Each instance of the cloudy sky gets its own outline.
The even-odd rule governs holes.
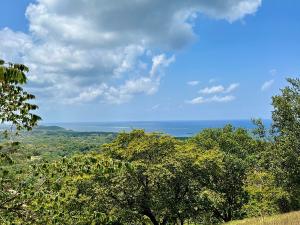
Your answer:
[[[27,89],[34,93],[40,106],[39,112],[45,122],[108,121],[133,120],[206,120],[264,118],[270,118],[270,97],[278,92],[279,88],[285,85],[284,77],[300,75],[300,2],[293,0],[183,0],[162,1],[157,0],[2,0],[1,4],[0,25],[0,58],[9,61],[27,64],[31,68]]]

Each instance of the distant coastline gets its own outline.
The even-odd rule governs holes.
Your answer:
[[[219,128],[223,127],[229,123],[235,127],[239,127],[247,129],[252,129],[255,127],[251,120],[244,120],[206,120],[184,121],[133,121],[99,122],[81,122],[59,123],[41,123],[42,126],[56,126],[61,127],[67,130],[82,132],[109,132],[116,133],[124,131],[128,132],[134,129],[143,129],[147,132],[161,132],[169,134],[178,137],[187,137],[192,136],[196,134],[202,130],[206,128]],[[263,121],[267,129],[271,124],[271,120],[265,119]]]

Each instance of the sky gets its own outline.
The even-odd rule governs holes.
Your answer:
[[[25,88],[36,95],[39,112],[44,122],[76,122],[174,120],[225,120],[259,118],[267,119],[271,117],[271,96],[279,93],[280,89],[286,85],[285,77],[300,77],[300,1],[292,0],[175,0],[171,1],[149,0],[64,0],[2,0],[1,4],[0,25],[0,57],[6,61],[26,64],[30,67],[29,80]]]

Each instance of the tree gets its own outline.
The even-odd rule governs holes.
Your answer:
[[[272,98],[272,103],[274,110],[272,113],[273,124],[272,126],[275,138],[275,145],[274,154],[278,155],[277,160],[279,167],[276,172],[277,178],[285,188],[291,195],[292,202],[290,206],[285,205],[283,210],[295,210],[300,208],[300,137],[300,78],[291,79],[293,78],[287,78],[289,85],[281,90],[281,94],[277,95]]]
[[[194,178],[197,172],[193,168],[196,157],[191,151],[183,146],[181,142],[172,137],[158,134],[147,134],[139,129],[129,133],[122,133],[111,143],[103,146],[103,154],[96,153],[92,154],[80,155],[59,161],[38,166],[38,176],[45,180],[45,184],[35,196],[30,206],[36,213],[35,220],[43,224],[72,224],[150,224],[182,224],[197,214],[198,202],[197,203],[198,184]]]
[[[249,171],[244,187],[247,192],[249,196],[249,202],[243,205],[243,209],[249,217],[254,217],[271,215],[280,212],[280,205],[279,203],[288,197],[288,193],[281,187],[276,185],[275,176],[271,172],[265,171],[259,171],[253,170],[255,171]]]
[[[206,166],[207,169],[202,172],[202,176],[199,178],[199,182],[204,182],[203,186],[207,188],[202,194],[203,203],[202,204],[205,210],[212,212],[212,215],[220,221],[229,221],[233,219],[241,218],[244,216],[242,211],[240,209],[248,200],[247,194],[244,188],[244,182],[246,178],[246,172],[252,164],[248,159],[249,159],[259,151],[257,143],[246,130],[240,128],[236,129],[229,125],[228,125],[221,129],[205,129],[190,140],[193,143],[198,147],[199,151],[204,151],[201,156],[204,156],[209,152],[215,157],[209,158],[213,166],[213,167]]]
[[[6,63],[2,60],[0,60],[0,119],[1,123],[6,123],[6,122],[15,127],[16,131],[23,129],[31,130],[37,123],[41,118],[30,111],[35,110],[39,107],[36,105],[28,102],[36,97],[35,96],[23,90],[24,89],[20,86],[26,84],[27,80],[25,73],[29,71],[29,68],[22,64],[18,64]]]
[[[196,210],[197,204],[196,200],[197,194],[197,185],[194,181],[195,173],[193,167],[196,157],[189,152],[185,152],[181,142],[172,137],[159,134],[146,134],[144,131],[136,130],[128,134],[126,133],[121,134],[110,144],[104,145],[104,151],[106,155],[113,158],[130,164],[129,168],[107,181],[105,188],[110,191],[106,198],[115,209],[120,219],[120,223],[129,224],[136,223],[145,224],[150,222],[155,225],[163,224],[183,224],[188,219],[192,217]]]
[[[38,108],[35,104],[28,103],[35,98],[35,96],[23,90],[21,86],[25,84],[27,80],[25,73],[29,71],[28,67],[22,64],[4,63],[6,62],[0,59],[0,124],[9,125],[11,129],[5,129],[3,135],[6,140],[23,129],[30,130],[34,127],[41,118],[38,116],[32,113],[32,111]],[[29,185],[17,181],[14,172],[9,171],[6,165],[14,162],[9,156],[9,152],[17,147],[18,142],[15,142],[11,139],[9,143],[0,144],[0,175],[1,173],[0,182],[0,215],[5,215],[9,218],[13,218],[14,213],[21,216],[25,215],[24,210],[24,206],[27,198],[23,195],[22,190],[26,189]]]
[[[125,166],[122,162],[112,160],[100,154],[89,153],[87,154],[79,154],[68,158],[64,158],[50,163],[45,162],[34,166],[35,176],[42,184],[38,190],[29,192],[32,200],[28,206],[32,213],[32,219],[35,224],[80,224],[84,225],[91,224],[116,224],[116,216],[117,212],[112,211],[109,204],[104,197],[111,191],[103,188],[106,181],[120,173]]]
[[[300,79],[298,78],[293,79],[291,78],[286,79],[290,85],[286,87],[281,90],[281,95],[276,95],[272,97],[272,104],[274,108],[272,114],[273,124],[272,126],[274,131],[279,137],[286,136],[292,136],[297,143],[298,147],[300,142]]]

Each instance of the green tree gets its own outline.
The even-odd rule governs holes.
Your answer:
[[[196,158],[189,149],[184,148],[181,142],[172,137],[159,134],[147,134],[143,131],[137,130],[130,133],[122,133],[111,143],[103,146],[104,153],[91,153],[79,155],[49,163],[43,163],[35,167],[36,180],[44,184],[35,192],[27,192],[32,196],[32,200],[28,206],[33,213],[31,219],[40,224],[162,224],[183,224],[197,213],[198,202],[196,200],[199,185],[195,182],[195,172],[192,168]]]
[[[130,168],[124,171],[108,181],[106,188],[110,193],[106,198],[115,209],[120,218],[120,222],[126,224],[139,223],[141,224],[150,222],[155,225],[162,224],[182,224],[196,213],[198,204],[196,200],[198,184],[194,182],[195,172],[193,167],[196,157],[189,152],[185,152],[181,142],[169,136],[158,134],[146,134],[144,131],[136,130],[128,134],[126,133],[121,134],[110,144],[104,145],[104,151],[106,155],[130,164]]]
[[[249,196],[249,202],[243,205],[243,209],[249,217],[258,217],[265,216],[277,213],[280,213],[280,205],[279,203],[288,197],[288,193],[281,187],[277,185],[276,179],[274,175],[270,172],[266,171],[257,171],[249,171],[245,184],[245,189]]]
[[[23,191],[31,185],[28,183],[20,183],[18,178],[16,178],[18,171],[10,171],[6,164],[12,164],[13,162],[9,155],[10,151],[15,150],[18,145],[19,144],[11,139],[14,134],[18,134],[18,131],[23,129],[30,130],[34,127],[41,118],[31,112],[39,107],[28,102],[36,97],[33,95],[23,90],[21,86],[25,84],[27,80],[25,73],[29,71],[28,67],[22,64],[5,63],[3,60],[0,60],[0,123],[10,127],[10,129],[4,129],[3,136],[5,140],[10,139],[9,143],[1,143],[0,148],[0,216],[5,215],[5,217],[12,218],[16,215],[25,216],[25,207],[27,201],[25,195],[23,195]]]
[[[28,193],[32,196],[32,200],[28,206],[32,213],[32,221],[36,224],[77,224],[81,225],[98,224],[112,224],[117,221],[117,213],[110,208],[109,202],[106,202],[105,196],[110,190],[105,188],[105,182],[120,173],[127,166],[119,161],[114,161],[98,153],[90,153],[86,154],[81,154],[59,160],[49,163],[42,163],[34,166],[35,176],[38,181],[43,184],[37,191],[32,191]]]
[[[35,99],[35,96],[23,90],[24,89],[20,86],[25,84],[27,80],[25,73],[29,71],[29,68],[22,64],[18,64],[6,63],[2,60],[0,60],[0,119],[1,123],[8,123],[15,127],[17,131],[23,129],[31,130],[37,123],[41,118],[30,111],[35,110],[39,107],[37,105],[29,103],[29,100]]]
[[[240,128],[236,129],[229,125],[228,125],[221,129],[205,129],[189,141],[197,145],[200,151],[211,152],[213,149],[216,154],[220,155],[216,158],[211,158],[216,165],[201,173],[203,177],[199,177],[200,180],[206,188],[202,195],[203,197],[203,205],[207,211],[211,211],[213,216],[221,221],[229,221],[233,219],[242,218],[244,215],[240,208],[248,201],[248,196],[243,186],[246,178],[246,174],[252,164],[252,156],[256,154],[259,150],[259,146],[246,130]]]
[[[292,209],[295,210],[300,208],[300,136],[300,78],[291,79],[293,78],[287,78],[289,85],[281,90],[281,94],[277,95],[272,98],[272,104],[275,110],[272,112],[273,126],[272,126],[275,138],[275,148],[273,154],[278,156],[276,158],[279,165],[276,171],[277,179],[291,195],[292,204],[289,206],[283,204],[283,210],[287,211]]]
[[[281,90],[281,95],[276,95],[272,97],[272,103],[274,110],[272,113],[273,127],[275,134],[279,135],[279,137],[284,136],[292,136],[296,140],[299,147],[300,138],[299,140],[300,134],[300,119],[299,121],[300,115],[300,78],[291,79],[293,78],[288,78],[287,80],[290,85],[286,87]]]

